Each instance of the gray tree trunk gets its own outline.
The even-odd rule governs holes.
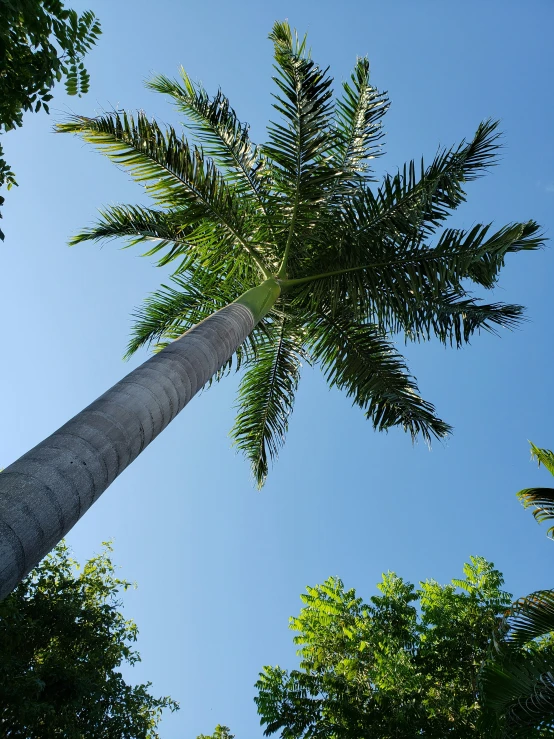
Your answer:
[[[259,316],[244,304],[232,303],[202,322],[128,375],[58,430],[0,473],[0,599],[4,598],[17,584],[65,535],[114,480],[169,423],[236,350],[251,332]]]

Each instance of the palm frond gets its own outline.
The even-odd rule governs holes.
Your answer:
[[[275,458],[284,441],[300,375],[301,361],[303,353],[284,317],[271,326],[270,338],[257,347],[256,363],[247,370],[240,384],[238,400],[238,413],[231,434],[237,448],[244,452],[251,462],[253,474],[259,488],[263,486],[268,473],[269,461]]]
[[[126,357],[127,358],[140,348],[153,346],[158,352],[170,341],[174,340],[198,323],[231,301],[228,296],[212,289],[206,292],[203,285],[195,285],[188,275],[177,275],[172,278],[172,285],[164,285],[145,299],[144,304],[132,314],[135,321],[132,330],[132,337],[129,342]]]
[[[481,671],[482,694],[485,707],[491,708],[504,724],[504,737],[554,736],[554,590],[539,590],[514,602],[494,632],[494,649]],[[554,490],[535,488],[520,491],[517,495],[526,507],[530,505],[538,506],[533,513],[539,522],[554,518]],[[554,453],[531,444],[532,455],[554,475]],[[548,531],[552,536],[554,526]]]
[[[149,88],[168,95],[174,100],[178,109],[184,113],[190,121],[188,127],[196,137],[203,149],[226,173],[229,181],[233,182],[238,190],[247,189],[262,201],[267,194],[264,187],[264,164],[257,147],[252,144],[249,137],[249,126],[240,122],[227,97],[220,91],[211,99],[201,84],[192,81],[182,67],[180,73],[181,81],[172,80],[164,75],[157,76],[146,84]]]
[[[472,298],[462,297],[456,291],[437,297],[431,297],[427,302],[424,295],[420,295],[420,302],[403,317],[399,316],[397,330],[403,331],[406,341],[429,340],[434,337],[446,345],[459,347],[469,342],[472,336],[482,330],[496,335],[499,327],[511,329],[516,328],[523,319],[523,306],[499,303],[486,304]]]
[[[517,496],[526,508],[532,506],[536,506],[533,515],[538,523],[554,520],[554,488],[529,488],[518,491]],[[554,538],[554,525],[547,530],[547,536]]]
[[[532,458],[536,459],[540,467],[541,463],[554,477],[554,452],[546,449],[540,448],[536,446],[532,443],[530,443],[532,455]]]
[[[314,244],[322,245],[328,242],[329,231],[333,231],[334,220],[341,219],[344,210],[345,199],[355,195],[360,187],[372,180],[370,173],[369,160],[381,155],[380,141],[383,136],[381,119],[390,107],[386,94],[378,92],[369,82],[369,63],[367,58],[358,59],[350,80],[343,83],[343,97],[336,102],[334,120],[331,126],[331,142],[329,162],[335,171],[333,180],[326,190],[323,201],[319,206],[320,212],[310,237]]]
[[[268,143],[262,147],[263,154],[272,162],[275,187],[279,192],[279,210],[283,219],[280,231],[277,235],[282,244],[285,269],[290,252],[293,262],[298,250],[302,250],[305,240],[313,229],[318,213],[317,205],[329,184],[336,176],[336,171],[329,163],[329,150],[332,140],[329,124],[331,109],[331,78],[311,60],[306,49],[306,39],[301,41],[291,30],[288,23],[276,22],[269,37],[274,42],[276,76],[272,77],[280,90],[275,96],[274,108],[283,116],[283,123],[270,123],[268,130]]]
[[[334,271],[291,282],[300,301],[304,300],[323,310],[328,305],[333,312],[346,304],[361,320],[366,319],[379,323],[389,332],[405,331],[408,336],[421,336],[435,327],[433,321],[440,330],[439,311],[445,312],[446,301],[470,299],[464,286],[476,270],[480,270],[482,282],[491,286],[508,252],[538,248],[542,242],[536,222],[508,225],[487,238],[490,226],[477,225],[469,231],[458,229],[446,229],[435,246],[420,245],[407,238],[397,244],[384,238],[374,240],[362,254],[354,247],[349,254],[347,249],[337,259],[337,265],[345,265]],[[520,307],[494,304],[489,309],[489,323],[514,326],[521,313]],[[477,316],[476,308],[467,323],[468,330]],[[437,305],[436,315],[428,308],[431,301]],[[422,317],[428,321],[418,325]],[[359,263],[350,266],[354,260]]]
[[[381,155],[380,142],[383,137],[381,120],[390,106],[386,93],[379,93],[370,83],[370,70],[368,58],[358,59],[350,80],[343,82],[343,97],[336,103],[334,129],[333,164],[341,174],[341,179],[350,178],[357,173],[367,175],[369,167],[368,160]]]
[[[193,272],[197,269],[225,272],[229,276],[234,275],[247,282],[254,284],[258,273],[252,263],[242,251],[236,252],[233,242],[210,220],[188,223],[189,212],[186,208],[162,211],[132,205],[115,205],[100,211],[100,219],[92,226],[80,232],[69,241],[72,246],[85,241],[118,238],[127,238],[129,242],[126,248],[146,242],[153,245],[141,255],[145,257],[156,256],[165,250],[158,258],[157,266],[164,266],[176,260],[180,260],[174,273]]]
[[[504,639],[508,644],[523,645],[535,639],[554,631],[554,590],[541,590],[532,593],[525,597],[520,599],[513,604],[504,619],[500,631],[504,634]]]
[[[187,127],[197,139],[205,153],[212,158],[222,170],[227,181],[231,183],[239,194],[250,196],[250,201],[259,211],[262,217],[257,222],[257,241],[266,242],[275,246],[275,238],[271,224],[271,213],[270,192],[272,188],[271,169],[266,159],[262,157],[259,148],[252,143],[249,136],[249,125],[240,122],[227,97],[219,90],[212,99],[200,83],[193,82],[182,66],[180,72],[181,81],[172,80],[164,75],[157,76],[146,85],[152,89],[170,96],[174,101],[178,109],[187,116]]]
[[[354,323],[351,316],[326,313],[308,326],[308,344],[314,360],[320,362],[329,384],[345,390],[355,403],[366,412],[366,417],[372,420],[375,430],[386,430],[398,424],[411,433],[413,440],[420,434],[428,443],[433,437],[442,438],[450,432],[450,427],[436,416],[434,407],[420,397],[417,385],[408,372],[405,362],[375,325]]]
[[[276,22],[269,37],[274,43],[277,76],[273,78],[281,92],[275,95],[274,107],[284,118],[285,126],[271,122],[269,128],[269,142],[264,148],[274,163],[278,164],[284,176],[281,183],[284,192],[289,185],[291,194],[295,197],[297,188],[300,187],[300,200],[309,187],[311,176],[318,180],[327,173],[321,169],[319,157],[324,156],[330,143],[329,124],[332,79],[311,60],[306,50],[306,38],[302,42],[292,32],[287,22]]]
[[[172,208],[187,208],[187,224],[209,220],[238,251],[243,250],[255,260],[264,275],[266,271],[262,257],[253,246],[247,226],[249,211],[226,182],[211,159],[205,156],[201,150],[190,146],[184,138],[180,138],[171,126],[164,130],[154,121],[150,121],[140,111],[135,119],[131,114],[114,112],[97,118],[74,116],[70,121],[57,126],[57,131],[78,134],[84,140],[97,146],[117,164],[126,168],[138,182],[143,183],[148,193],[161,205]]]
[[[200,227],[197,223],[186,225],[186,211],[163,211],[129,205],[117,205],[108,207],[100,211],[100,217],[94,225],[83,230],[71,238],[70,244],[74,245],[87,241],[105,240],[117,238],[128,238],[128,246],[154,242],[153,246],[142,255],[151,256],[167,249],[167,252],[158,259],[157,266],[163,266],[178,258],[186,260],[182,268],[186,269],[194,258],[195,241],[194,237]],[[217,253],[216,242],[212,251]]]
[[[466,198],[463,184],[479,177],[496,162],[499,135],[496,131],[498,122],[486,121],[480,124],[472,140],[467,143],[463,140],[457,148],[439,150],[429,167],[425,167],[421,160],[419,179],[416,173],[418,168],[413,160],[395,175],[387,175],[375,195],[367,188],[361,190],[353,208],[350,226],[351,237],[370,232],[374,235],[378,233],[394,233],[414,239],[427,238]]]
[[[498,276],[505,262],[505,258],[508,253],[514,253],[539,249],[544,245],[544,236],[540,231],[539,226],[534,220],[522,223],[508,224],[482,243],[482,256],[477,260],[471,263],[467,272],[467,276],[476,283],[488,289],[493,288],[497,283]]]
[[[494,287],[499,272],[503,265],[507,254],[513,252],[538,249],[544,242],[537,223],[531,222],[508,224],[489,236],[491,225],[476,224],[471,230],[457,229],[444,229],[435,247],[413,250],[408,246],[408,256],[415,257],[416,264],[411,265],[407,259],[405,270],[412,272],[411,280],[415,280],[415,272],[421,273],[421,280],[439,289],[447,287],[458,288],[462,280],[469,278],[474,282],[488,288]],[[419,255],[422,261],[416,260]]]
[[[234,277],[249,286],[256,284],[260,275],[255,264],[243,250],[236,250],[235,245],[218,226],[208,219],[188,225],[188,209],[161,211],[119,205],[101,211],[101,220],[94,226],[75,236],[70,243],[74,244],[85,240],[116,237],[129,237],[129,247],[144,242],[154,242],[153,246],[141,254],[145,257],[155,256],[165,249],[165,253],[158,258],[157,266],[164,266],[176,260],[180,260],[173,273],[189,272],[193,274],[196,270],[225,274],[228,279]]]
[[[530,648],[525,651],[519,650],[516,655],[506,655],[501,661],[490,661],[483,666],[480,678],[482,700],[485,707],[492,710],[504,718],[504,737],[522,738],[554,736],[554,677],[551,670],[554,656],[551,648],[544,650]]]

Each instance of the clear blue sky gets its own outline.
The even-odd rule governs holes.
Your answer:
[[[505,574],[508,589],[517,595],[552,585],[553,545],[513,496],[522,487],[549,483],[549,475],[529,462],[527,439],[554,448],[552,373],[553,251],[549,249],[511,259],[494,298],[528,305],[528,322],[517,332],[481,336],[462,351],[446,350],[434,342],[406,349],[423,393],[456,429],[452,439],[429,450],[397,431],[379,436],[340,392],[328,390],[319,372],[305,369],[286,446],[262,493],[254,491],[246,462],[232,451],[227,434],[232,422],[236,376],[200,395],[116,482],[70,534],[69,541],[81,561],[98,549],[101,541],[112,537],[121,574],[140,586],[125,597],[127,613],[138,622],[143,663],[129,673],[135,681],[152,680],[155,694],[172,694],[183,710],[161,723],[163,739],[192,738],[225,722],[240,739],[262,736],[252,699],[258,671],[267,663],[291,667],[296,659],[286,619],[298,611],[302,589],[335,574],[369,598],[382,571],[392,569],[414,582],[431,577],[443,582],[460,575],[462,563],[473,553],[492,559]],[[376,86],[388,90],[393,103],[386,121],[386,154],[379,166],[388,170],[469,136],[483,118],[499,118],[506,138],[501,165],[469,188],[469,201],[452,220],[453,225],[537,219],[552,236],[554,200],[554,106],[552,100],[554,6],[551,1],[465,2],[284,1],[188,3],[164,0],[155,3],[94,0],[74,7],[93,7],[105,31],[87,63],[92,80],[89,96],[70,100],[58,89],[52,103],[53,116],[27,115],[23,129],[2,138],[21,187],[7,194],[3,225],[7,240],[0,248],[0,319],[2,323],[0,466],[6,466],[105,390],[147,354],[126,365],[121,360],[129,332],[131,310],[167,276],[132,250],[120,251],[115,243],[67,249],[67,238],[94,219],[97,207],[107,203],[140,201],[142,193],[129,177],[80,141],[51,133],[52,122],[72,111],[90,115],[110,107],[142,108],[163,121],[177,122],[176,114],[161,96],[144,90],[143,83],[153,72],[175,75],[180,64],[212,92],[220,85],[259,142],[271,110],[271,44],[265,39],[274,20],[286,18],[301,31],[308,31],[314,57],[331,68],[338,83],[348,75],[357,55],[369,54]]]

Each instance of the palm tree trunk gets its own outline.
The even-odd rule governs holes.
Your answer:
[[[274,279],[266,281],[194,327],[173,343],[129,374],[58,430],[0,473],[0,600],[8,594],[72,527],[115,479],[169,423],[234,353],[273,304],[281,291]]]

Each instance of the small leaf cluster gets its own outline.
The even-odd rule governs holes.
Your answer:
[[[290,622],[300,659],[299,668],[289,671],[276,667],[265,667],[256,685],[259,694],[255,699],[266,737],[277,733],[287,739],[369,739],[375,737],[389,737],[443,739],[448,736],[458,739],[485,737],[479,725],[481,714],[478,691],[478,674],[491,640],[491,634],[510,601],[510,595],[502,591],[503,577],[491,563],[480,557],[472,557],[464,567],[464,577],[444,586],[432,580],[421,583],[418,589],[393,573],[386,573],[378,587],[380,592],[367,603],[337,578],[330,578],[301,596],[304,606],[299,615]]]
[[[68,739],[124,739],[131,736],[137,739],[157,739],[156,729],[163,709],[175,710],[179,707],[170,697],[155,698],[149,693],[150,683],[132,686],[126,683],[120,671],[121,664],[134,664],[141,659],[134,647],[138,634],[136,624],[123,616],[119,594],[130,587],[130,583],[117,577],[110,556],[112,546],[108,544],[81,568],[71,557],[67,546],[62,541],[0,605],[0,735],[30,739],[48,739],[62,736]]]
[[[231,734],[229,727],[222,725],[217,725],[212,735],[199,735],[196,739],[235,739],[235,735]]]
[[[0,133],[22,126],[25,111],[38,112],[42,107],[48,114],[51,97],[51,90],[56,83],[64,79],[67,94],[80,96],[88,91],[90,79],[82,59],[96,42],[101,32],[100,24],[92,11],[86,10],[79,16],[75,10],[65,8],[61,0],[0,0]],[[0,186],[5,185],[9,189],[16,184],[14,173],[4,158],[3,150],[0,145]]]
[[[87,92],[89,87],[89,76],[84,67],[83,58],[96,42],[101,32],[100,24],[92,11],[85,11],[79,16],[75,10],[65,8],[61,0],[1,0],[2,24],[0,31],[0,65],[2,72],[0,79],[0,130],[7,131],[21,125],[24,111],[38,112],[42,107],[49,113],[48,104],[52,97],[50,89],[65,77],[66,92],[70,95],[81,95]]]

